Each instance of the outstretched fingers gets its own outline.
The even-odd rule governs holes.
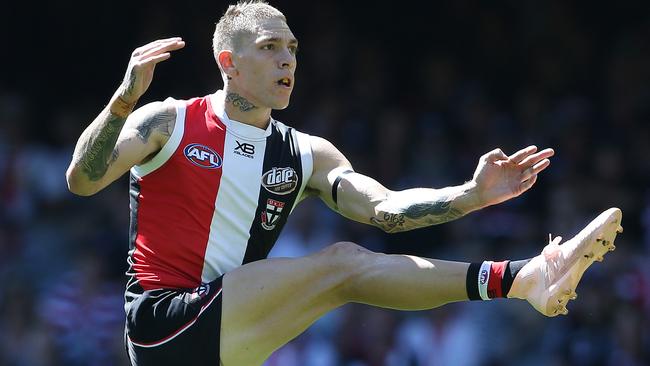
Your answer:
[[[139,63],[157,63],[167,59],[172,56],[170,52],[178,50],[185,47],[185,42],[181,40],[174,40],[162,42],[143,52],[139,57],[140,58]]]
[[[166,52],[149,58],[142,61],[144,63],[152,63],[156,64],[167,59],[171,57],[171,54],[168,52]]]
[[[153,78],[153,72],[156,64],[171,57],[171,52],[183,48],[186,43],[179,37],[156,40],[138,48],[132,52],[124,79],[120,88],[120,93],[119,97],[130,105],[134,105],[137,101],[147,90]]]
[[[537,164],[545,159],[548,159],[554,155],[554,150],[550,148],[545,149],[540,151],[536,153],[527,155],[524,159],[519,162],[518,165],[526,169]]]
[[[524,181],[529,179],[533,176],[535,176],[544,170],[550,165],[550,161],[548,158],[544,158],[544,159],[538,162],[534,165],[524,170],[523,171],[521,175],[521,181]]]
[[[531,145],[514,153],[514,154],[510,155],[508,159],[512,162],[518,164],[524,159],[537,151],[537,147],[535,145]]]
[[[537,180],[538,174],[547,168],[550,164],[549,158],[554,155],[554,150],[550,148],[534,153],[538,149],[534,146],[530,146],[517,152],[510,157],[511,161],[516,163],[522,169],[520,179],[519,193],[521,194],[531,188]]]
[[[550,160],[547,158],[543,158],[542,160],[537,162],[536,164],[528,168],[523,171],[521,177],[520,192],[522,193],[526,191],[532,187],[535,183],[537,179],[539,173],[546,169],[550,164]]]
[[[132,54],[134,57],[142,55],[147,52],[157,47],[162,44],[167,44],[169,43],[182,41],[182,37],[170,37],[172,38],[162,39],[156,40],[135,49]]]

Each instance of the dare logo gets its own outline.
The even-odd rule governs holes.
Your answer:
[[[209,169],[219,169],[222,165],[222,159],[219,154],[212,149],[204,145],[196,143],[188,144],[184,149],[184,154],[187,159],[193,164],[202,168]]]
[[[280,195],[285,195],[291,193],[296,189],[298,181],[298,177],[295,170],[291,167],[279,168],[275,167],[263,174],[262,179],[262,186],[269,192]]]

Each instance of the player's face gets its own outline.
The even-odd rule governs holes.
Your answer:
[[[237,74],[233,79],[233,84],[239,93],[260,108],[284,109],[288,106],[295,79],[297,41],[287,24],[279,18],[275,18],[264,21],[258,26],[256,34],[244,41],[240,51],[233,53],[233,60],[236,66]]]

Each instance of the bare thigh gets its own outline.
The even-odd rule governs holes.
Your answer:
[[[226,366],[259,365],[274,351],[301,333],[316,320],[329,311],[348,302],[357,302],[391,309],[412,310],[430,309],[450,302],[466,300],[467,294],[465,285],[468,263],[453,262],[403,255],[388,255],[369,251],[353,243],[342,242],[334,244],[311,256],[293,259],[269,259],[247,264],[225,275],[223,279],[223,293],[220,349],[222,362]]]
[[[341,290],[350,274],[343,263],[334,258],[349,254],[351,248],[343,243],[333,245],[318,253],[303,258],[276,258],[263,260],[247,264],[225,275],[223,281],[223,300],[220,347],[221,359],[225,366],[238,365],[259,365],[275,350],[300,334],[315,321],[329,311],[345,303]],[[358,251],[366,251],[359,247]]]

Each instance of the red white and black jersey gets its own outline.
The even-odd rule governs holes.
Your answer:
[[[175,101],[177,117],[173,133],[165,145],[151,161],[131,169],[130,192],[130,204],[131,214],[129,264],[127,292],[137,294],[145,290],[165,288],[194,288],[203,283],[211,282],[223,274],[243,264],[265,258],[274,244],[290,213],[297,203],[312,173],[313,165],[309,136],[272,119],[265,130],[228,119],[224,109],[224,92],[219,91],[210,96],[183,101]]]

